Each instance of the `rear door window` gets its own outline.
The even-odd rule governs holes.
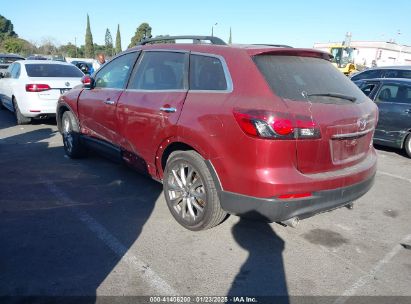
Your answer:
[[[215,57],[206,56],[202,55],[194,55],[194,54],[190,56],[190,90],[224,91],[228,89],[226,77],[223,66],[221,60]]]
[[[278,96],[286,99],[325,102],[329,103],[346,102],[340,98],[334,98],[314,96],[307,98],[307,96],[314,94],[324,94],[331,93],[349,96],[356,98],[357,102],[365,99],[364,95],[358,87],[328,61],[318,58],[295,56],[267,55],[259,55],[254,57],[254,61],[274,93]]]
[[[187,54],[182,52],[154,51],[146,51],[140,61],[137,69],[130,81],[128,89],[143,90],[182,90],[186,89],[185,80],[187,65]]]
[[[27,73],[28,77],[52,77],[50,78],[59,77],[81,77],[85,75],[76,67],[72,65],[58,64],[32,64],[26,64],[25,66]]]
[[[15,63],[12,65],[14,65],[12,70],[11,73],[11,78],[16,79],[18,79],[20,75],[20,72],[21,68],[19,63]]]

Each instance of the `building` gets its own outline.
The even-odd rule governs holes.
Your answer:
[[[404,65],[411,65],[411,46],[401,45],[394,42],[372,41],[352,41],[349,46],[354,49],[354,63],[360,65],[370,67],[374,65],[379,66]],[[313,47],[330,53],[330,47],[341,45],[341,42],[331,42],[327,43],[315,43]]]

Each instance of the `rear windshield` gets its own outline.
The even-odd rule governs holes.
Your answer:
[[[10,64],[11,63],[15,62],[15,61],[24,59],[25,58],[17,57],[0,57],[0,63]]]
[[[329,62],[323,59],[308,57],[271,55],[259,55],[254,57],[254,61],[275,94],[283,98],[295,100],[307,100],[307,96],[311,94],[323,94],[332,93],[355,97],[359,101],[363,100],[364,96],[360,89],[335,67]],[[340,98],[334,98],[315,96],[310,96],[309,101],[315,101],[333,103],[341,102]]]
[[[76,67],[72,65],[54,64],[25,64],[26,70],[29,77],[81,77],[85,75]]]

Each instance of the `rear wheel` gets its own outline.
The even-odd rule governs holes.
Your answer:
[[[406,154],[407,154],[407,156],[411,158],[411,134],[409,134],[406,139],[405,142],[404,146]]]
[[[80,158],[86,156],[87,151],[84,145],[80,140],[79,127],[75,118],[72,112],[68,111],[63,113],[62,118],[61,124],[62,128],[62,133],[63,141],[65,152],[70,158]]]
[[[23,125],[28,124],[31,122],[31,118],[23,116],[20,111],[19,107],[18,106],[17,100],[14,98],[13,97],[13,102],[14,112],[16,119],[17,124],[19,125]]]
[[[193,151],[178,151],[171,154],[167,162],[164,173],[164,191],[167,204],[174,218],[185,228],[196,231],[211,228],[221,223],[228,213],[222,210],[213,179],[202,157],[197,153]]]

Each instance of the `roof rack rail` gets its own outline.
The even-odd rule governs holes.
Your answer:
[[[165,36],[161,37],[153,38],[142,40],[138,45],[143,45],[153,43],[160,41],[171,40],[192,40],[194,45],[195,44],[201,44],[203,40],[204,41],[210,41],[211,44],[220,45],[226,45],[226,43],[221,39],[217,37],[213,36]]]
[[[261,45],[274,47],[289,48],[293,48],[292,46],[280,44],[252,44],[255,45]]]

